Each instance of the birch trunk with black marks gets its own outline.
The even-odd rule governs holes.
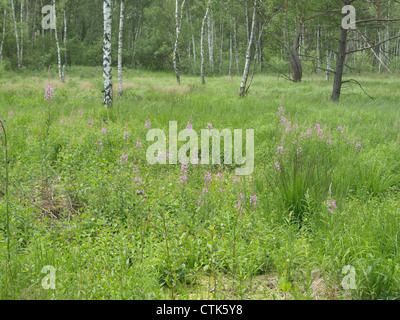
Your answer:
[[[230,32],[230,57],[229,72],[229,76],[233,75],[232,74],[232,70],[233,58],[232,41],[232,35]]]
[[[20,56],[21,64],[22,66],[23,54],[23,36],[24,32],[23,27],[23,23],[25,14],[24,9],[24,2],[25,1],[21,0],[20,17],[20,35],[21,33],[20,40]]]
[[[66,44],[67,38],[67,22],[65,9],[63,13],[64,23],[64,33],[63,37],[64,49],[64,61],[62,73],[63,73],[63,78],[65,81],[65,69],[67,62],[67,42]]]
[[[245,64],[242,81],[240,88],[240,91],[239,96],[243,96],[245,95],[246,87],[249,71],[251,59],[251,49],[253,41],[254,36],[255,24],[256,16],[257,4],[257,0],[254,1],[253,10],[253,17],[250,37],[249,42],[247,47]]]
[[[247,39],[246,37],[247,41],[247,45],[249,44],[250,38],[249,22],[248,9],[248,4],[246,0],[245,4],[245,8],[246,24],[246,29]]]
[[[188,53],[188,59],[191,71],[193,72],[191,73],[195,73],[195,69],[194,62],[192,62],[192,45],[193,33],[193,29],[191,19],[191,15],[189,15],[190,10],[190,6],[186,9],[186,13],[187,21],[190,31],[191,36],[188,39],[187,51]],[[195,58],[195,54],[194,52],[194,56]]]
[[[0,46],[0,66],[2,66],[3,57],[2,52],[3,52],[3,48],[5,36],[5,31],[6,15],[6,9],[4,9],[3,22],[2,36],[2,40]]]
[[[179,42],[180,32],[182,21],[183,11],[184,5],[186,0],[183,0],[181,6],[180,19],[179,16],[179,0],[176,0],[175,20],[176,26],[176,37],[174,46],[173,57],[173,64],[176,77],[178,85],[180,85],[179,60],[178,62],[178,46]]]
[[[224,39],[223,34],[224,25],[223,24],[222,19],[221,17],[220,24],[221,37],[220,42],[220,53],[219,70],[219,74],[221,74],[222,70],[223,51],[223,43]]]
[[[32,42],[32,46],[35,40],[36,26],[36,18],[37,4],[37,0],[35,0],[34,8],[33,12],[33,16],[32,31],[32,37],[31,35]]]
[[[201,37],[201,76],[202,84],[205,84],[205,70],[204,45],[205,27],[206,21],[208,17],[209,11],[210,1],[207,7],[205,15],[202,22]]]
[[[330,77],[331,61],[331,54],[329,46],[326,53],[327,55],[327,60],[326,81],[329,81]]]
[[[234,40],[235,58],[237,71],[238,75],[240,73],[239,68],[239,56],[238,52],[237,35],[237,29],[236,16],[234,16]]]
[[[208,41],[209,57],[209,61],[210,73],[213,74],[214,72],[214,60],[213,35],[212,24],[211,9],[209,9],[209,12],[207,17],[208,35]]]
[[[55,4],[55,0],[52,0],[52,4],[54,8],[55,26],[54,33],[55,31],[55,38],[57,49],[58,68],[58,71],[60,79],[64,84],[64,80],[62,72],[61,63],[61,55],[59,43],[58,38],[57,25],[56,20],[57,22],[56,15]]]
[[[193,67],[195,74],[196,72],[196,67],[197,69],[196,62],[196,52],[195,39],[193,31],[193,26],[191,13],[190,6],[189,9],[189,19],[191,31],[192,44],[193,48]]]
[[[103,67],[104,89],[104,97],[103,104],[106,108],[108,107],[112,107],[113,103],[113,95],[112,78],[111,55],[111,33],[112,21],[111,0],[103,0],[103,9],[104,23],[103,54]]]
[[[263,62],[263,45],[262,38],[260,35],[259,38],[258,44],[259,50],[259,71],[262,72]],[[259,30],[262,30],[262,25],[260,21],[259,26]]]
[[[123,39],[123,30],[124,18],[125,4],[125,0],[121,0],[120,9],[120,22],[119,29],[118,50],[118,88],[119,96],[121,99],[123,95],[122,78],[122,59]]]
[[[317,67],[317,72],[318,74],[321,67],[321,61],[320,44],[320,37],[321,33],[320,28],[318,25],[317,32],[317,62],[318,68]]]
[[[17,52],[18,69],[20,72],[21,68],[21,60],[20,49],[18,33],[17,24],[16,22],[15,11],[14,1],[12,0],[11,1],[12,16],[13,20],[14,28],[16,40]]]

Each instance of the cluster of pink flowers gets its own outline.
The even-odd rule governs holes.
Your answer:
[[[240,193],[239,195],[237,204],[235,206],[237,211],[242,212],[243,212],[243,203],[244,197],[243,193]]]
[[[126,163],[128,159],[128,155],[127,153],[123,153],[120,159],[122,164],[125,164]]]
[[[212,177],[211,173],[209,172],[208,171],[205,175],[204,179],[205,183],[205,185],[211,184],[213,180]]]
[[[198,205],[200,206],[204,206],[204,204],[202,200],[208,192],[208,188],[205,186],[202,191],[200,198],[198,200]]]
[[[135,179],[135,180],[137,183],[137,185],[138,187],[142,185],[142,178],[141,180],[140,176],[136,176]]]
[[[186,175],[188,168],[188,166],[187,165],[183,165],[181,166],[181,170],[180,183],[188,182],[187,181],[187,173]]]
[[[208,123],[207,128],[207,129],[212,130],[213,128],[213,127],[212,123]]]
[[[336,208],[337,208],[336,202],[333,200],[331,201],[327,200],[328,211],[331,213],[334,213]]]
[[[281,170],[281,166],[278,160],[276,163],[275,161],[275,166],[277,170]]]
[[[311,137],[313,133],[312,130],[313,129],[308,129],[307,132],[302,132],[300,136],[299,140],[302,141],[307,137]]]
[[[139,149],[142,145],[143,144],[139,141],[138,142],[137,140],[136,145]]]
[[[324,137],[323,132],[320,126],[320,124],[316,124],[317,134],[317,135],[322,141],[325,137],[325,135]]]
[[[54,89],[50,86],[52,85],[48,85],[45,90],[44,100],[49,101],[50,101],[55,98],[54,93]]]
[[[250,196],[250,204],[253,204],[255,207],[257,204],[257,199],[258,199],[256,194],[252,195],[254,196]]]
[[[124,131],[123,138],[124,139],[129,139],[129,133],[127,130],[125,133]]]
[[[101,127],[101,132],[104,134],[108,133],[107,132],[107,130],[104,126],[102,129]]]
[[[10,110],[8,114],[8,115],[12,117],[13,115],[14,117],[14,111],[12,110]]]
[[[189,133],[193,128],[193,127],[191,123],[189,122],[188,121],[186,128],[188,131],[189,129]]]
[[[192,164],[199,164],[199,160],[198,155],[199,149],[196,147],[194,147],[193,150],[194,155],[195,155],[192,161]]]
[[[151,128],[151,124],[150,120],[146,120],[145,124],[145,128],[151,129],[149,128]]]
[[[82,106],[80,110],[78,110],[78,112],[82,117],[83,115],[83,109]]]
[[[343,127],[342,126],[338,126],[337,130],[342,131],[343,131]]]
[[[88,127],[90,127],[94,124],[94,120],[93,119],[89,119],[88,122]]]

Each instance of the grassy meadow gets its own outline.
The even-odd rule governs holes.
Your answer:
[[[65,85],[60,82],[54,69],[49,73],[0,73],[0,117],[6,119],[7,149],[3,133],[0,147],[0,299],[400,299],[400,127],[400,95],[398,75],[372,75],[354,76],[374,99],[369,99],[357,85],[344,84],[341,102],[330,102],[332,82],[326,82],[323,75],[307,75],[301,83],[292,83],[272,75],[256,75],[247,98],[239,98],[240,77],[210,77],[202,86],[200,77],[182,76],[182,85],[178,86],[173,74],[128,70],[124,75],[124,97],[120,99],[115,85],[113,110],[106,110],[102,105],[102,68],[75,67],[68,71]],[[233,165],[151,165],[146,162],[147,134],[151,126],[168,132],[169,121],[178,121],[178,131],[186,128],[189,122],[198,133],[210,124],[217,129],[255,129],[255,168],[253,175],[236,177]],[[56,269],[56,289],[44,289],[42,268],[49,265]],[[351,266],[355,282],[353,288],[343,289],[344,266]],[[54,87],[54,99],[45,102],[44,95],[47,85]]]

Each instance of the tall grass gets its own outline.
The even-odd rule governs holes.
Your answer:
[[[7,241],[12,238],[12,272],[0,274],[0,298],[69,299],[120,299],[260,298],[385,299],[398,298],[399,270],[399,155],[400,134],[398,124],[400,113],[396,103],[400,98],[395,77],[364,77],[359,79],[376,99],[372,101],[355,87],[347,87],[339,104],[329,103],[330,84],[319,77],[306,77],[302,83],[292,84],[268,75],[255,76],[249,95],[244,100],[237,97],[238,77],[209,78],[204,87],[196,77],[182,76],[182,86],[176,86],[172,74],[127,71],[125,75],[126,88],[123,100],[116,98],[116,107],[105,114],[101,104],[101,69],[75,68],[70,70],[65,85],[58,84],[57,75],[38,74],[34,76],[6,74],[0,79],[0,114],[15,113],[7,118],[8,134],[7,160],[1,159],[1,168],[13,179],[5,187],[6,173],[2,174],[1,191],[7,190],[8,197],[0,197],[1,216],[0,261],[7,261]],[[151,120],[151,127],[168,130],[168,121],[177,121],[179,131],[190,121],[196,131],[206,128],[208,123],[219,129],[255,129],[255,172],[251,177],[235,177],[232,166],[188,166],[187,181],[181,182],[182,171],[179,165],[148,166],[145,155],[147,146],[145,120]],[[53,265],[57,271],[57,290],[44,290],[40,284],[44,275],[39,273],[44,265]],[[349,292],[340,287],[344,265],[355,266],[357,289]],[[42,114],[44,88],[49,82],[54,88],[50,122],[47,113]],[[40,187],[46,175],[48,187],[45,198]],[[48,173],[42,176],[43,158],[47,162]],[[43,144],[44,132],[48,132],[45,150]],[[205,183],[205,175],[212,178]]]

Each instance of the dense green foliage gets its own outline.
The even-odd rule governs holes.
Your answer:
[[[122,100],[116,98],[113,109],[102,108],[101,69],[68,67],[66,84],[60,84],[55,73],[1,73],[0,115],[7,120],[9,163],[0,156],[0,269],[0,299],[154,299],[158,298],[343,299],[400,299],[399,205],[400,127],[398,78],[373,75],[357,78],[376,99],[372,101],[356,87],[345,86],[341,103],[329,102],[330,84],[319,76],[308,77],[301,83],[294,84],[269,76],[257,76],[247,99],[236,98],[238,77],[217,77],[210,79],[207,86],[201,86],[196,76],[183,76],[183,86],[177,86],[172,73],[125,72],[125,94]],[[255,172],[249,177],[236,177],[230,166],[211,166],[149,165],[146,160],[146,120],[154,128],[167,129],[170,120],[176,120],[181,130],[190,122],[195,130],[205,129],[210,122],[214,128],[255,129]],[[10,170],[10,188],[8,196],[11,219],[10,260],[8,260],[4,190],[5,168]],[[355,269],[356,290],[344,290],[341,286],[342,268],[351,264]],[[41,284],[44,275],[41,271],[46,264],[56,267],[56,289],[43,290]],[[54,98],[50,103],[44,100],[45,86],[54,86]]]
[[[299,52],[306,73],[319,72],[325,67],[328,54],[336,52],[342,18],[340,11],[344,4],[344,1],[275,0],[277,1],[259,1],[253,50],[258,50],[256,71],[290,74],[283,33],[283,19],[287,8],[286,24],[288,45],[292,44],[300,22],[302,27]],[[171,0],[157,1],[138,0],[127,2],[123,42],[123,67],[168,71],[172,71],[172,59],[175,37],[175,1]],[[252,0],[214,0],[212,4],[212,14],[209,29],[206,23],[206,32],[205,49],[207,74],[228,74],[230,69],[233,74],[242,74],[251,24]],[[62,58],[64,62],[64,25],[63,14],[65,10],[67,27],[66,47],[67,55],[67,65],[101,66],[102,62],[103,28],[102,1],[56,0],[57,24]],[[21,18],[21,1],[15,0],[15,13],[20,46],[23,50],[21,67],[39,71],[46,69],[57,62],[57,50],[53,31],[41,29],[42,14],[40,6],[41,2],[30,0],[23,1],[24,10]],[[183,12],[181,36],[179,43],[179,61],[181,72],[188,74],[200,74],[200,46],[201,26],[207,2],[206,0],[187,0]],[[395,21],[378,23],[371,21],[367,23],[359,23],[359,29],[367,38],[369,43],[374,45],[390,39],[388,47],[385,42],[373,48],[376,52],[391,69],[397,69],[399,65],[399,23]],[[3,25],[3,7],[7,10],[5,21],[5,36],[3,50],[3,66],[6,70],[17,69],[17,50],[15,32],[11,12],[10,1],[0,1],[0,25]],[[357,20],[398,17],[400,7],[397,1],[372,1],[356,0],[351,3],[357,8]],[[347,64],[353,71],[381,71],[381,65],[369,49],[347,55]],[[113,1],[112,45],[113,65],[117,65],[118,30],[119,24],[119,1]],[[351,52],[369,46],[357,32],[351,31],[348,48]],[[209,56],[209,37],[213,44],[212,49],[214,62],[212,67]],[[238,55],[238,68],[236,64],[236,47]],[[234,37],[235,25],[237,36],[235,41]],[[330,67],[334,68],[334,58]],[[259,39],[259,30],[263,31]]]

